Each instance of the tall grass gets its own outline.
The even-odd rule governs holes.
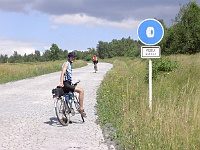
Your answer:
[[[146,150],[163,149],[184,149],[195,150],[200,149],[200,85],[199,75],[200,71],[200,55],[186,56],[177,55],[168,57],[172,60],[176,60],[180,63],[180,67],[167,75],[165,74],[158,79],[160,80],[153,81],[153,109],[151,113],[148,107],[148,85],[145,80],[147,60],[135,59],[137,60],[129,60],[126,58],[113,61],[114,68],[107,74],[98,91],[97,106],[99,121],[103,128],[107,123],[111,123],[116,130],[116,133],[110,138],[120,140],[119,144],[123,145],[124,149],[142,149]]]
[[[38,76],[44,74],[53,73],[51,72],[61,71],[61,67],[63,63],[66,60],[58,61],[40,62],[22,63],[12,63],[0,64],[0,84],[8,82],[22,79],[31,77]],[[81,67],[87,64],[85,61],[77,60],[73,63],[73,68]]]

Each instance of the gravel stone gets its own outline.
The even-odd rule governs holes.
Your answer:
[[[61,150],[104,150],[115,149],[113,145],[108,145],[105,140],[100,126],[96,123],[97,117],[95,108],[96,102],[96,92],[107,72],[112,68],[112,64],[106,63],[98,63],[98,72],[94,74],[93,64],[88,62],[88,65],[84,67],[76,69],[73,69],[73,83],[79,80],[81,81],[77,86],[84,88],[85,95],[84,100],[84,106],[87,117],[83,123],[79,114],[77,114],[71,118],[72,123],[67,126],[61,126],[57,120],[54,108],[54,100],[51,93],[52,89],[56,87],[59,83],[61,71],[32,78],[21,80],[0,85],[1,96],[0,97],[0,121],[1,125],[0,132],[0,149],[3,150],[54,150],[58,149]]]

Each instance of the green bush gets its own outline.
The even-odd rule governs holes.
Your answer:
[[[161,58],[159,59],[153,59],[152,62],[152,76],[153,80],[155,80],[159,79],[160,75],[164,75],[162,74],[166,75],[165,74],[175,70],[175,69],[179,67],[179,63],[177,61],[173,61],[167,58]],[[145,77],[146,82],[148,82],[149,78],[148,66],[147,68],[147,73]]]

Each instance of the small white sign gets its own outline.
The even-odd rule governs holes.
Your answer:
[[[160,58],[160,46],[142,46],[141,49],[141,58]]]

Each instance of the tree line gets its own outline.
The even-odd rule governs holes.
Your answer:
[[[46,50],[42,55],[39,50],[35,50],[35,52],[31,54],[29,54],[27,55],[26,53],[23,55],[17,53],[19,52],[15,51],[14,50],[14,54],[12,56],[8,57],[8,55],[2,55],[1,53],[0,58],[0,63],[7,63],[7,62],[11,63],[15,63],[30,62],[39,62],[50,61],[54,60],[63,59],[67,57],[68,53],[68,51],[66,50],[59,49],[57,45],[56,44],[52,44],[51,48],[49,49],[51,50]]]
[[[198,2],[188,2],[190,3],[184,5],[180,8],[179,12],[172,21],[173,21],[173,25],[169,27],[167,27],[162,19],[156,19],[163,25],[164,31],[164,36],[162,40],[158,45],[161,47],[161,51],[162,55],[181,54],[195,54],[200,52],[200,46],[199,48],[200,42],[200,6],[196,3]],[[138,57],[140,54],[140,47],[144,45],[139,41],[133,40],[129,38],[126,38],[128,39],[123,38],[120,40],[112,40],[112,42],[107,42],[99,41],[98,45],[97,46],[97,51],[99,55],[100,58],[110,58],[115,56]]]
[[[173,20],[173,26],[167,27],[162,19],[156,19],[163,25],[164,31],[164,36],[161,42],[158,44],[161,48],[162,55],[181,54],[195,54],[200,52],[200,47],[199,49],[200,41],[200,6],[195,2],[190,2],[180,7],[179,13],[175,17]],[[144,45],[138,40],[134,40],[129,37],[127,38],[123,38],[120,40],[114,39],[110,42],[99,41],[96,48],[90,48],[86,51],[82,51],[74,50],[78,54],[76,59],[80,59],[88,61],[92,60],[93,55],[96,54],[100,59],[110,58],[118,56],[133,57],[139,57],[140,53],[140,47]],[[56,44],[52,44],[51,48],[48,50],[46,50],[42,55],[39,50],[35,50],[35,54],[24,54],[23,56],[19,54],[15,51],[13,55],[9,57],[6,55],[0,55],[0,63],[7,63],[5,62],[13,63],[30,62],[34,62],[41,61],[39,62],[47,61],[51,61],[67,59],[68,50],[63,50],[59,48]]]
[[[165,35],[163,39],[160,44],[162,49],[162,54],[168,55],[173,54],[195,54],[199,52],[200,52],[200,47],[199,49],[200,41],[200,6],[196,3],[198,2],[189,2],[189,3],[181,7],[178,13],[173,21],[174,25],[168,28],[164,25],[165,31]]]

